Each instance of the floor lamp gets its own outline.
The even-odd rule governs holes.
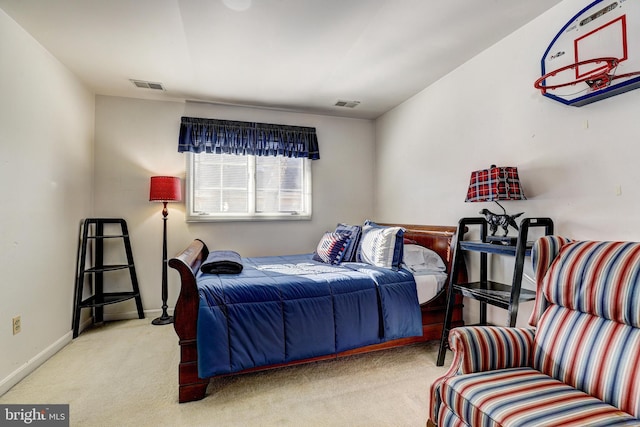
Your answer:
[[[164,207],[162,211],[163,219],[163,252],[162,275],[162,315],[151,322],[155,325],[165,325],[173,322],[173,317],[168,315],[167,310],[168,289],[167,278],[167,227],[166,223],[168,214],[167,205],[168,202],[177,202],[181,201],[181,188],[180,179],[176,177],[164,176],[153,176],[150,181],[150,192],[149,201],[162,202]]]

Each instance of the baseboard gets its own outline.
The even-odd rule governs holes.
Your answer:
[[[70,331],[62,337],[28,361],[8,376],[0,381],[0,396],[1,396],[26,377],[68,344],[72,341],[72,331]]]

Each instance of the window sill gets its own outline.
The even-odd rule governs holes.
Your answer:
[[[311,220],[312,218],[311,214],[305,214],[303,215],[296,215],[276,216],[270,215],[248,216],[224,216],[202,215],[187,215],[186,222],[190,223],[205,222],[246,222],[269,221],[292,221]]]

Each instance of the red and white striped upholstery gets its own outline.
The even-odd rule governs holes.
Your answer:
[[[433,383],[431,389],[431,419],[436,421],[441,404],[441,387],[444,382],[453,377],[479,372],[516,367],[531,366],[532,349],[534,338],[534,333],[533,329],[497,327],[475,327],[454,328],[449,335],[449,341],[450,347],[454,353],[454,358],[450,367],[446,374]],[[443,426],[448,426],[448,424],[439,424]]]
[[[535,272],[546,272],[543,278],[537,277],[539,300],[531,320],[538,329],[483,327],[454,328],[448,338],[455,356],[452,365],[444,376],[433,383],[431,390],[431,421],[445,427],[461,425],[479,426],[640,426],[640,243],[571,241],[554,236],[545,236],[535,243],[533,258]]]
[[[531,259],[534,272],[534,276],[536,281],[536,298],[534,308],[528,323],[535,328],[538,319],[544,312],[548,306],[546,299],[542,296],[542,282],[547,271],[563,246],[573,240],[559,236],[546,236],[535,241],[532,251]]]
[[[617,425],[638,425],[640,422],[622,411],[570,386],[530,368],[525,367],[482,372],[452,377],[443,384],[442,391],[447,407],[468,426],[526,426],[537,427],[546,426],[605,427]],[[439,424],[448,427],[448,423]]]

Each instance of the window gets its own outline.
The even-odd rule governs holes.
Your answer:
[[[304,158],[293,158],[281,156],[262,156],[202,153],[196,154],[188,153],[187,158],[187,217],[188,221],[304,219],[311,219],[311,160]]]

